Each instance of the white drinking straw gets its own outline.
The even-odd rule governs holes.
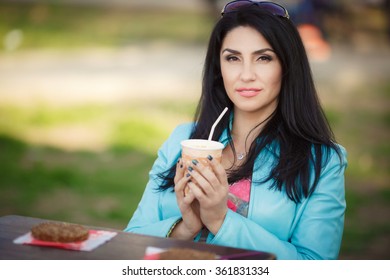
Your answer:
[[[214,123],[211,129],[211,131],[208,138],[208,141],[211,141],[216,125],[217,125],[227,111],[228,109],[228,107],[225,107],[225,108]]]

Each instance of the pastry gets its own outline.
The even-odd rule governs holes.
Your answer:
[[[39,224],[32,227],[31,232],[32,236],[37,239],[44,241],[57,242],[63,243],[78,242],[88,239],[89,233],[88,229],[80,225],[67,223],[51,222],[44,222]]]

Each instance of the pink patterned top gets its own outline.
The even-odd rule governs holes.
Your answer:
[[[247,217],[249,204],[250,194],[251,180],[249,179],[243,179],[230,185],[228,196],[228,203],[227,201],[228,208],[240,214],[245,217]]]

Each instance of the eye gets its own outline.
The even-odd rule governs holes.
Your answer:
[[[263,62],[271,61],[273,59],[272,56],[268,55],[262,55],[256,60],[261,61],[265,61]]]
[[[229,62],[234,62],[239,61],[239,58],[237,56],[231,55],[229,55],[225,57],[225,60]]]

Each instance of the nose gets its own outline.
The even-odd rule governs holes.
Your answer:
[[[241,79],[246,82],[249,81],[253,81],[256,77],[256,75],[254,67],[255,66],[250,63],[243,63],[242,68],[241,75]]]

